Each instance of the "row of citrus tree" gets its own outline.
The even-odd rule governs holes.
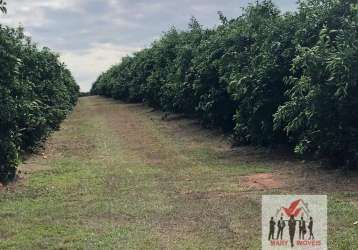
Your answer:
[[[314,156],[330,159],[341,166],[356,167],[358,160],[358,41],[357,37],[358,5],[355,0],[299,0],[297,12],[283,13],[268,0],[252,4],[245,8],[241,17],[229,20],[219,12],[221,24],[213,29],[204,29],[193,17],[186,31],[178,31],[174,27],[148,48],[125,58],[118,64],[99,76],[92,88],[92,93],[133,102],[145,102],[154,107],[170,112],[178,112],[196,115],[207,126],[216,126],[233,132],[237,141],[242,144],[269,145],[286,144],[297,154]]]
[[[51,51],[47,48],[39,49],[29,38],[25,36],[21,28],[15,29],[0,25],[0,182],[6,182],[14,180],[16,168],[24,152],[31,151],[48,136],[51,131],[58,128],[59,124],[66,116],[76,103],[79,89],[69,70],[59,60],[59,56]]]

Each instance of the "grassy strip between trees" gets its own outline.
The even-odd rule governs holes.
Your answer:
[[[17,165],[21,160],[23,153],[34,150],[38,144],[46,138],[52,130],[57,129],[59,124],[73,108],[77,101],[79,89],[69,70],[59,61],[59,56],[51,51],[47,48],[40,49],[32,42],[30,38],[25,36],[22,29],[14,29],[0,25],[0,137],[0,182],[8,182],[14,178]]]
[[[125,58],[118,64],[99,76],[92,89],[92,93],[132,102],[145,102],[154,107],[170,112],[179,112],[193,114],[200,118],[205,126],[216,126],[233,132],[238,143],[262,145],[286,144],[297,154],[332,160],[336,165],[353,168],[357,166],[358,158],[358,88],[357,84],[358,74],[358,3],[353,0],[304,0],[298,2],[298,11],[284,14],[270,1],[261,1],[246,7],[240,17],[229,20],[220,12],[221,25],[212,29],[204,29],[194,17],[190,22],[188,30],[182,31],[172,28],[148,48]]]

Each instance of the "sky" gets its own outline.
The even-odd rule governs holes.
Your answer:
[[[240,16],[241,8],[246,6],[251,0],[7,0],[8,15],[0,15],[0,23],[14,27],[21,25],[25,28],[25,34],[30,36],[40,46],[46,46],[59,53],[61,59],[71,71],[83,92],[90,90],[92,84],[100,73],[104,71],[114,64],[120,62],[121,58],[150,45],[156,39],[160,37],[163,32],[168,30],[172,26],[182,29],[186,28],[192,16],[196,17],[200,23],[206,27],[213,27],[219,23],[217,12],[221,11],[229,18]],[[281,10],[286,11],[294,10],[296,6],[296,0],[273,0]]]

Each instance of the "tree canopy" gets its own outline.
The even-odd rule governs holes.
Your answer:
[[[21,160],[23,153],[34,150],[53,130],[58,128],[59,124],[71,110],[76,103],[79,89],[69,70],[59,60],[59,56],[47,48],[39,48],[32,42],[30,38],[25,36],[22,28],[15,29],[0,25],[0,111],[0,182],[6,182],[12,180],[15,176],[16,167]]]
[[[270,0],[265,0],[249,4],[239,17],[229,20],[219,11],[220,26],[210,29],[203,28],[195,18],[191,19],[187,30],[181,31],[173,27],[149,47],[125,58],[121,62],[99,76],[92,88],[92,93],[103,95],[132,102],[145,102],[152,106],[166,111],[186,113],[195,115],[208,127],[216,126],[232,132],[238,144],[251,144],[267,146],[285,144],[299,155],[330,159],[338,165],[349,167],[356,167],[358,163],[358,114],[355,110],[358,104],[358,38],[358,2],[353,0],[302,0],[298,2],[298,11],[283,14]]]

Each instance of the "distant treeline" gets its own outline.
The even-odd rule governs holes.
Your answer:
[[[93,95],[89,92],[80,92],[79,95],[79,97],[87,97]]]
[[[15,29],[0,25],[0,182],[7,182],[12,180],[15,176],[16,167],[19,163],[24,152],[31,151],[48,136],[51,131],[58,128],[59,123],[63,120],[75,104],[77,100],[79,89],[69,70],[59,61],[59,56],[51,51],[47,48],[39,49],[35,44],[31,42],[30,38],[25,36],[22,29]]]
[[[268,146],[279,144],[285,144],[298,154],[330,159],[337,165],[348,167],[356,167],[358,162],[358,26],[358,5],[356,0],[299,0],[297,12],[283,13],[270,1],[261,1],[247,6],[240,17],[229,20],[219,11],[220,25],[212,29],[204,29],[193,17],[187,31],[182,31],[172,28],[148,48],[124,58],[121,62],[99,76],[92,88],[92,93],[132,102],[145,102],[154,107],[170,112],[194,114],[208,127],[215,126],[232,132],[238,143]]]

